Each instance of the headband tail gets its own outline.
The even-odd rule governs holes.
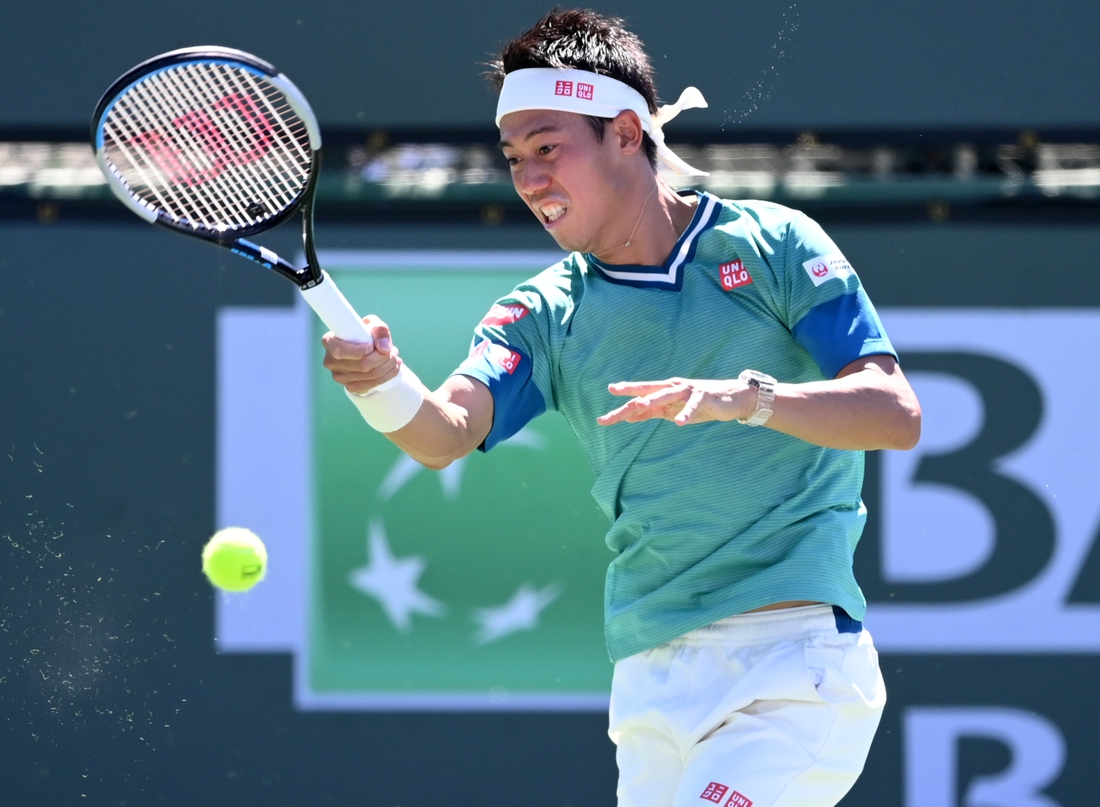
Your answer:
[[[707,104],[701,92],[693,86],[685,88],[676,102],[672,104],[661,106],[653,117],[653,131],[651,135],[656,143],[658,159],[672,170],[677,175],[689,177],[702,177],[710,174],[693,167],[676,155],[664,142],[663,126],[679,115],[682,110],[693,108],[706,108]]]
[[[708,104],[700,91],[692,85],[683,90],[676,103],[659,107],[654,119],[655,124],[660,127],[677,117],[679,113],[686,109],[697,108],[706,108]]]

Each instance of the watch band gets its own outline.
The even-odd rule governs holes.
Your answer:
[[[759,426],[765,424],[772,415],[775,397],[775,386],[777,382],[775,378],[755,370],[747,369],[740,374],[738,380],[757,388],[757,404],[755,412],[748,418],[738,419],[739,423],[750,426]]]

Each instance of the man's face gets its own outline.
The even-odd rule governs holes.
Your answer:
[[[610,130],[601,144],[586,119],[579,114],[550,110],[529,110],[509,113],[500,120],[501,146],[510,166],[514,187],[545,228],[564,250],[597,253],[615,248],[628,239],[633,219],[624,226],[620,220],[637,214],[627,199],[626,183],[620,180],[619,162]]]

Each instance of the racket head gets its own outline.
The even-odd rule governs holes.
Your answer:
[[[271,229],[286,220],[312,195],[319,165],[320,129],[303,93],[271,64],[240,50],[206,46],[175,50],[143,62],[120,76],[102,96],[92,118],[92,140],[98,162],[114,194],[129,208],[148,221],[215,242],[227,242]]]

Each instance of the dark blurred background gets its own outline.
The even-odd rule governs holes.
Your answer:
[[[215,317],[226,306],[290,306],[293,288],[222,251],[149,228],[109,197],[86,146],[88,118],[101,92],[126,68],[162,51],[201,43],[249,50],[276,64],[299,85],[319,115],[327,142],[317,238],[325,249],[550,249],[552,243],[515,200],[494,143],[493,96],[480,74],[496,49],[549,9],[533,2],[198,1],[184,7],[132,2],[75,2],[8,3],[0,14],[0,654],[0,805],[418,805],[577,807],[614,803],[615,755],[600,713],[310,713],[294,709],[290,655],[217,653],[213,596],[198,567],[198,551],[215,526]],[[967,310],[1091,314],[1100,306],[1100,5],[1082,0],[889,3],[853,0],[766,3],[638,0],[597,4],[598,10],[623,16],[649,47],[666,101],[690,83],[701,88],[711,106],[687,112],[668,128],[669,142],[710,169],[716,193],[770,198],[805,209],[824,223],[859,271],[879,308],[915,311]],[[853,807],[1084,807],[1100,802],[1096,638],[1055,645],[882,651],[891,701],[865,775],[844,804]],[[873,514],[859,557],[871,601],[947,602],[945,595],[894,588],[879,564],[882,520]],[[1067,563],[1066,613],[1100,604],[1100,554],[1087,546]],[[994,513],[995,540],[1007,539],[1010,492],[975,492]],[[1082,446],[1094,445],[1095,399],[1083,394],[1073,415],[1085,424]],[[871,455],[864,498],[873,509],[881,500],[882,458]],[[1054,326],[1046,350],[1064,362],[1096,345],[1060,341]],[[1078,476],[1095,479],[1096,457],[1086,451],[1063,459]],[[264,242],[291,256],[301,237],[292,225]],[[921,477],[975,491],[965,479],[932,469]],[[1100,513],[1100,497],[1078,503],[1085,522]],[[1013,389],[978,384],[987,402]]]

